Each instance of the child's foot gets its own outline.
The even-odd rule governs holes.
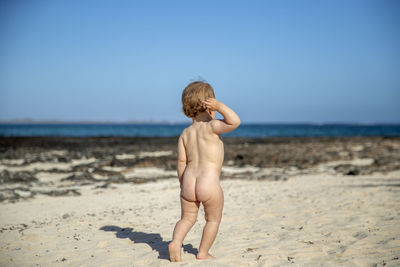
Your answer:
[[[170,259],[171,262],[177,262],[181,261],[181,247],[177,244],[173,242],[171,242],[168,247]]]
[[[196,256],[197,259],[200,260],[215,259],[215,257],[208,253],[203,255],[203,254],[198,253]]]

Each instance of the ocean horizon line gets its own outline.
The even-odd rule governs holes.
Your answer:
[[[95,125],[187,125],[191,124],[191,121],[178,121],[156,120],[127,120],[123,121],[107,120],[102,121],[92,120],[58,120],[54,119],[48,120],[24,119],[12,119],[10,120],[0,120],[0,124],[5,125],[13,124],[34,125],[40,124],[51,125]],[[370,122],[356,121],[352,122],[340,121],[328,121],[324,122],[306,121],[295,121],[291,122],[283,121],[270,121],[266,122],[250,121],[242,121],[242,125],[367,125],[400,125],[400,122]]]

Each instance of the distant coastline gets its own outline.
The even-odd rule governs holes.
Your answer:
[[[152,124],[158,125],[157,124],[163,125],[174,124],[187,124],[191,122],[179,121],[154,120],[137,120],[115,121],[104,121],[82,120],[77,121],[75,120],[55,120],[57,119],[50,120],[46,120],[24,119],[12,119],[10,120],[0,120],[0,124],[64,124],[72,124],[77,125],[82,124],[86,125],[91,124],[99,125],[103,124],[107,125],[112,124],[131,124],[135,125]]]
[[[54,119],[44,120],[40,120],[28,118],[23,118],[19,119],[0,120],[0,124],[17,124],[34,125],[38,124],[55,125],[186,125],[191,123],[191,121],[179,121],[157,120],[132,120],[118,121],[106,120],[102,121],[86,120],[60,120]],[[243,125],[358,125],[362,126],[375,125],[400,125],[400,122],[339,122],[341,121],[333,122],[314,122],[310,121],[298,122],[276,122],[272,121],[270,122],[242,122]]]

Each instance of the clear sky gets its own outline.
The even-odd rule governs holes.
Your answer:
[[[400,122],[400,1],[377,0],[294,1],[87,1],[83,0],[71,1],[25,1],[1,0],[0,8],[0,121],[17,118],[108,121],[144,120],[189,121],[182,113],[180,99],[182,90],[190,82],[202,78],[213,86],[218,99],[237,111],[243,122],[352,122],[369,123]]]

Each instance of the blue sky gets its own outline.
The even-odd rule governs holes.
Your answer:
[[[140,120],[189,121],[181,111],[180,99],[182,90],[190,82],[202,78],[213,86],[218,99],[237,111],[243,122],[345,122],[368,123],[400,122],[400,15],[400,1],[377,1],[201,1],[0,1],[0,120],[20,118],[72,120],[113,121]]]

